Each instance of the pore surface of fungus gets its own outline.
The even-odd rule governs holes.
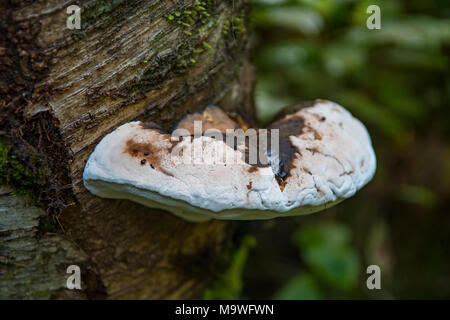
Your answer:
[[[106,198],[128,199],[150,207],[163,209],[190,221],[204,221],[212,218],[244,220],[263,219],[312,213],[331,206],[353,195],[373,177],[376,166],[376,160],[369,135],[363,124],[342,107],[329,101],[316,100],[311,107],[303,108],[274,122],[266,129],[244,131],[218,107],[208,107],[201,112],[187,115],[176,124],[171,133],[162,132],[156,125],[139,122],[126,123],[103,138],[89,158],[84,171],[83,178],[86,188],[94,194]],[[242,143],[234,144],[236,137],[226,140],[227,134],[237,131],[246,135]],[[252,162],[249,149],[256,144],[257,160]],[[262,134],[267,134],[268,145],[260,144]]]

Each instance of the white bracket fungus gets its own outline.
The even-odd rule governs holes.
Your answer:
[[[149,207],[163,209],[190,221],[204,221],[212,218],[242,220],[264,219],[313,213],[332,206],[351,196],[371,180],[376,168],[376,160],[369,135],[363,124],[342,107],[329,101],[316,100],[312,106],[301,109],[271,124],[267,130],[245,130],[244,143],[233,146],[228,139],[228,132],[244,131],[219,108],[210,106],[202,112],[188,115],[179,121],[171,134],[162,132],[157,126],[136,122],[126,123],[104,137],[90,156],[83,174],[84,184],[89,191],[100,197],[132,200]],[[249,149],[256,145],[257,163],[250,162]],[[269,132],[269,146],[261,146],[261,133]],[[255,144],[248,141],[260,141]]]

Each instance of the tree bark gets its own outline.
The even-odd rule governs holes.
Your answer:
[[[110,298],[131,299],[162,298],[197,298],[225,264],[224,254],[233,248],[236,224],[219,221],[193,224],[179,219],[166,212],[150,209],[128,201],[103,199],[93,196],[83,187],[82,174],[87,158],[101,139],[119,125],[133,120],[152,121],[167,129],[183,114],[196,111],[210,104],[218,105],[231,114],[252,123],[253,106],[252,97],[253,73],[249,62],[248,13],[246,1],[141,1],[137,0],[29,1],[8,0],[0,3],[0,153],[0,264],[0,298]],[[81,266],[82,290],[67,290],[66,285],[66,268],[73,264]],[[67,14],[66,9],[72,3],[81,7],[81,30],[71,30],[66,27]]]

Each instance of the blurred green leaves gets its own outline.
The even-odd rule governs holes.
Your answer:
[[[344,225],[336,223],[327,223],[307,226],[297,231],[294,235],[294,241],[299,247],[302,256],[307,265],[311,268],[312,272],[327,284],[338,289],[350,289],[356,286],[360,270],[360,263],[357,254],[350,245],[350,241],[351,231]]]
[[[431,284],[435,278],[449,279],[441,270],[447,253],[443,240],[448,234],[448,222],[446,216],[450,186],[450,150],[448,146],[450,133],[450,1],[396,0],[253,0],[253,23],[257,35],[254,61],[257,69],[256,104],[260,122],[266,122],[284,106],[319,98],[335,101],[348,109],[367,126],[373,141],[378,160],[377,174],[372,182],[358,196],[334,209],[338,219],[345,220],[353,229],[353,235],[360,251],[351,244],[351,235],[347,226],[333,220],[323,223],[320,217],[312,217],[292,236],[301,258],[298,262],[298,269],[273,297],[281,299],[301,299],[363,297],[379,297],[367,291],[362,271],[366,266],[361,263],[375,263],[383,268],[384,279],[396,278],[380,297],[386,298],[398,296],[426,297],[431,293],[438,297],[437,292],[449,292],[445,287]],[[366,29],[367,7],[375,3],[381,8],[381,30]],[[414,226],[419,234],[411,239],[410,234]],[[417,274],[425,270],[430,278]],[[415,285],[413,278],[424,283]],[[416,288],[416,294],[412,293],[411,288]]]
[[[269,10],[262,10],[255,12],[255,16],[254,23],[259,25],[283,27],[295,31],[301,32],[306,35],[317,35],[321,30],[323,23],[321,15],[311,9],[292,6],[286,6],[282,7],[276,7]]]
[[[371,126],[381,138],[394,143],[402,143],[403,137],[414,138],[415,131],[420,130],[423,121],[433,116],[439,109],[447,113],[448,94],[450,83],[447,73],[449,62],[448,48],[450,44],[450,19],[432,15],[405,13],[413,8],[439,11],[440,4],[428,4],[417,2],[381,0],[377,2],[381,9],[381,30],[370,30],[366,28],[367,8],[374,1],[338,0],[254,0],[253,21],[260,38],[256,53],[256,62],[258,75],[256,101],[260,120],[264,122],[284,105],[319,98],[334,100],[348,108],[360,119]]]
[[[406,185],[402,185],[398,193],[399,198],[403,201],[408,203],[417,204],[429,208],[435,206],[437,201],[437,197],[435,193],[431,190],[427,188],[422,186]]]
[[[307,271],[301,272],[282,287],[274,297],[278,299],[319,299],[328,297],[325,293],[329,288],[343,292],[349,292],[357,287],[360,274],[360,267],[361,263],[357,253],[352,247],[350,242],[351,238],[351,230],[344,225],[336,222],[329,222],[325,223],[316,223],[299,228],[293,235],[293,243],[298,246],[300,255],[308,267]]]
[[[323,298],[320,288],[313,276],[307,273],[302,273],[291,279],[274,297],[274,299],[287,300],[317,300]]]
[[[450,40],[450,21],[437,19],[433,17],[417,15],[413,17],[397,19],[390,21],[386,21],[378,32],[367,32],[371,39],[369,40],[375,44],[382,44],[391,43],[400,46],[405,46],[414,49],[428,48],[432,50],[439,49],[442,43],[448,43]]]

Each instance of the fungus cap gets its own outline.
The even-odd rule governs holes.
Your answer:
[[[212,218],[242,220],[266,219],[312,213],[330,207],[351,196],[371,180],[376,168],[376,160],[369,135],[363,124],[342,107],[329,101],[316,100],[311,107],[303,108],[271,124],[268,129],[279,129],[279,152],[271,152],[270,148],[263,150],[269,161],[269,165],[249,164],[241,148],[228,145],[223,139],[205,135],[191,138],[193,127],[190,122],[195,120],[214,123],[220,132],[239,126],[217,107],[208,107],[201,113],[183,118],[174,129],[184,129],[188,132],[178,141],[154,126],[148,126],[141,122],[126,123],[104,137],[89,158],[83,174],[84,184],[89,191],[98,196],[106,198],[128,199],[150,207],[163,209],[190,221],[204,221]]]

